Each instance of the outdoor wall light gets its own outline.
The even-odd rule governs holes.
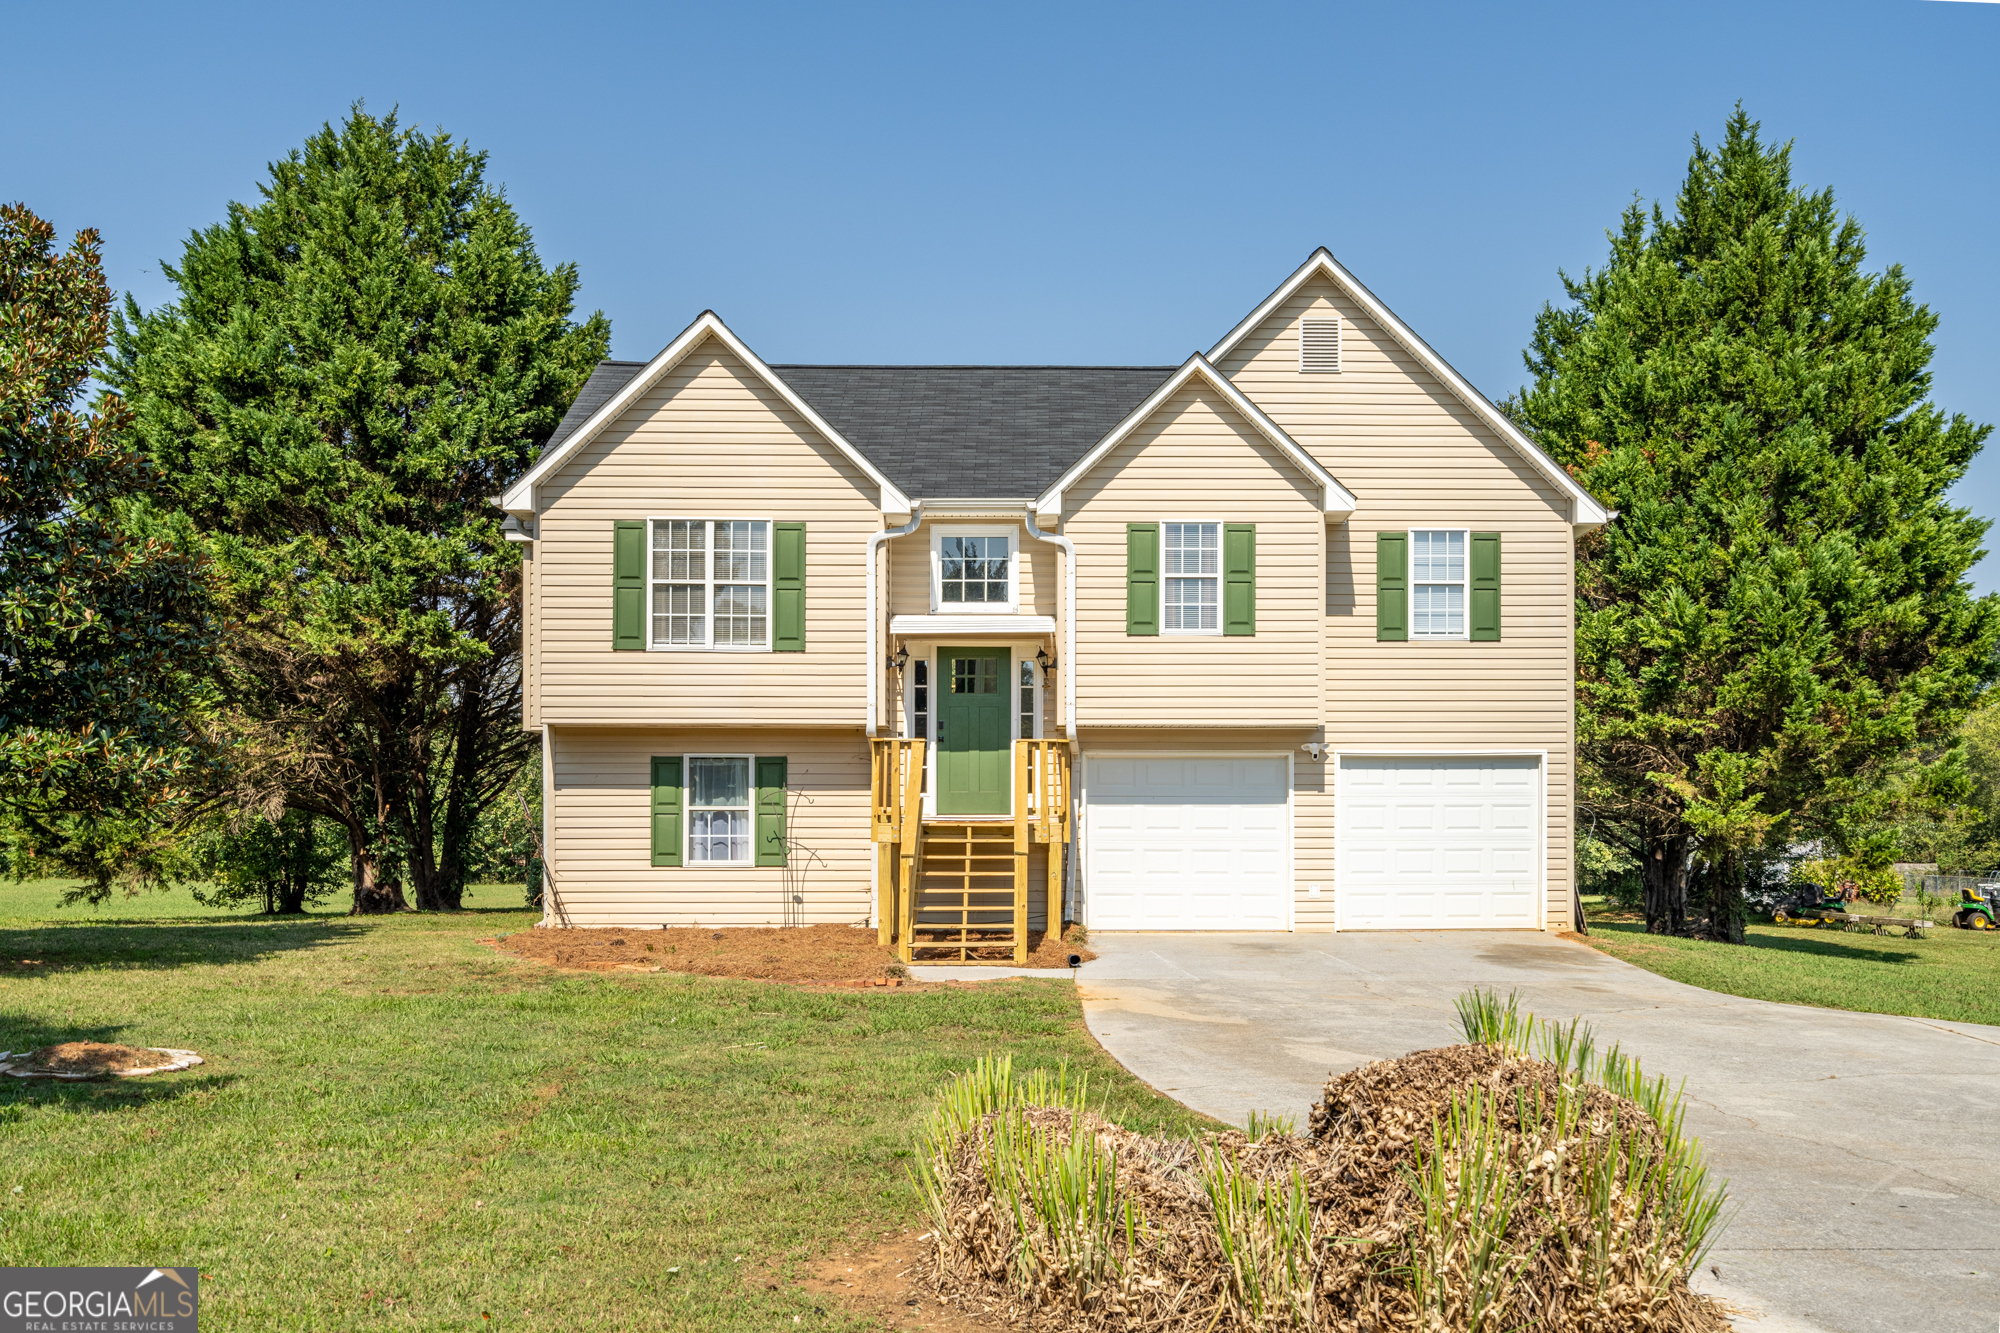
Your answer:
[[[1317,761],[1321,759],[1324,752],[1328,747],[1318,742],[1304,743],[1300,748],[1307,753],[1312,760]]]
[[[1045,688],[1047,684],[1049,676],[1057,663],[1044,646],[1036,651],[1035,659],[1043,674]]]
[[[893,657],[889,660],[889,664],[900,674],[906,667],[909,657],[906,646],[899,645]]]

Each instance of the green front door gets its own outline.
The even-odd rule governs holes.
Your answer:
[[[1011,718],[1005,680],[1009,654],[1007,649],[941,649],[938,653],[940,694],[936,711],[935,814],[940,815],[1007,815],[1011,810],[1012,763]]]

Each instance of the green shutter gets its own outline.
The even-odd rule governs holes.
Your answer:
[[[1127,635],[1157,635],[1159,631],[1159,564],[1160,530],[1158,524],[1128,524],[1127,595]]]
[[[651,761],[651,864],[656,867],[682,865],[682,759],[677,756],[670,757],[654,756]]]
[[[1382,532],[1377,535],[1377,639],[1383,641],[1408,640],[1408,537],[1406,532]]]
[[[1499,641],[1501,637],[1501,533],[1471,532],[1469,607],[1470,639],[1474,641]]]
[[[645,649],[646,547],[646,524],[642,521],[615,521],[613,539],[614,586],[613,590],[614,650],[641,650]]]
[[[784,867],[787,861],[786,816],[788,761],[786,757],[759,756],[754,760],[756,785],[755,844],[755,865]]]
[[[1255,635],[1255,525],[1247,523],[1226,523],[1223,532],[1223,580],[1222,631],[1224,635]]]
[[[772,649],[781,652],[803,652],[805,648],[805,577],[806,557],[805,524],[800,522],[778,522],[773,525]]]

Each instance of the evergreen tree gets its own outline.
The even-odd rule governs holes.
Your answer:
[[[1836,212],[1831,191],[1808,192],[1791,184],[1791,146],[1767,147],[1739,106],[1715,150],[1697,142],[1673,213],[1627,209],[1604,268],[1564,282],[1571,305],[1541,311],[1526,360],[1534,382],[1507,405],[1514,417],[1620,517],[1578,545],[1578,727],[1585,807],[1628,833],[1645,875],[1648,929],[1742,939],[1744,861],[1781,838],[1823,837],[1846,849],[1880,824],[1887,805],[1948,804],[1966,785],[1950,736],[1990,677],[2000,600],[1973,597],[1966,581],[1987,525],[1945,499],[1990,430],[1928,402],[1935,315],[1914,301],[1900,267],[1867,273],[1861,226]]]
[[[111,307],[95,230],[81,231],[64,254],[53,249],[54,229],[22,204],[0,207],[0,800],[12,814],[7,837],[16,850],[88,881],[75,895],[101,902],[122,873],[145,864],[146,833],[206,770],[188,723],[200,704],[196,686],[215,634],[208,575],[188,534],[147,507],[162,478],[126,440],[130,414],[117,395],[105,395],[95,413],[80,409],[80,396],[104,355]]]
[[[329,125],[270,169],[259,204],[231,204],[226,221],[190,237],[179,266],[165,268],[179,299],[147,314],[128,301],[109,378],[133,403],[139,435],[171,482],[172,500],[202,531],[242,627],[221,658],[225,722],[240,761],[239,809],[284,807],[333,820],[350,842],[357,912],[401,906],[401,874],[407,866],[420,908],[456,908],[474,828],[533,744],[520,729],[519,552],[503,539],[491,499],[527,467],[609,342],[602,314],[574,323],[575,267],[545,268],[516,212],[484,178],[485,158],[442,133],[427,135],[355,108],[338,129]]]

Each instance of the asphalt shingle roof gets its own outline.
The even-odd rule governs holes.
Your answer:
[[[771,369],[912,498],[1021,498],[1039,494],[1177,369],[1171,366],[884,366],[776,365]],[[548,443],[557,445],[637,374],[646,363],[601,361]]]

